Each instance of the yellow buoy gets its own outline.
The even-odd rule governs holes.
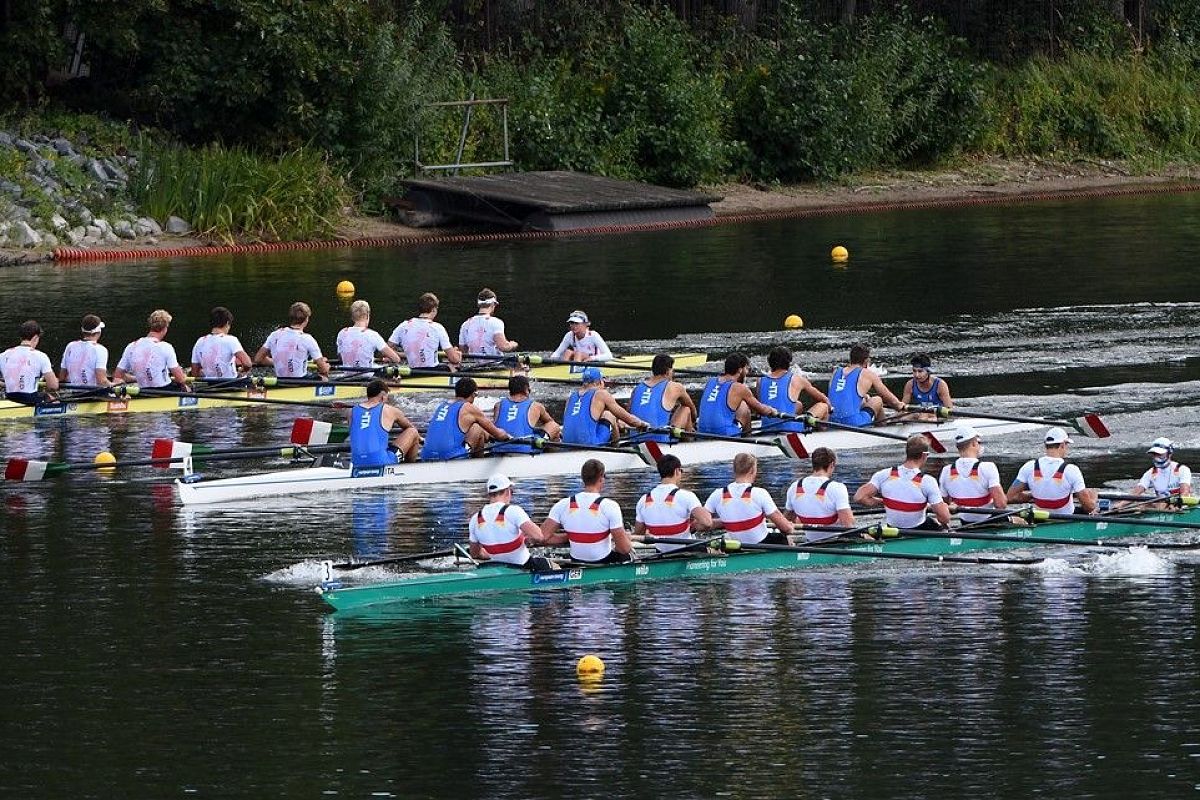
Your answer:
[[[839,262],[847,261],[849,257],[848,249],[841,245],[837,245],[832,248],[831,255],[832,260]]]
[[[605,668],[604,662],[597,656],[593,654],[588,654],[581,657],[577,663],[577,674],[580,678],[593,679],[598,678],[603,675]]]
[[[110,452],[106,451],[102,451],[97,454],[94,459],[94,464],[116,464],[116,457]],[[108,468],[102,468],[97,471],[103,474],[115,474],[115,469],[110,467]]]
[[[342,280],[337,284],[336,291],[337,293],[342,295],[355,293],[355,286],[350,280]]]
[[[786,317],[783,324],[786,329],[798,329],[803,327],[803,320],[799,315],[791,314]]]

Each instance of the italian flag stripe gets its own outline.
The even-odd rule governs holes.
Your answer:
[[[291,437],[291,443],[306,446],[327,444],[330,440],[331,433],[333,427],[331,423],[317,421],[311,418],[302,417],[294,421]]]
[[[14,458],[7,461],[4,476],[6,480],[25,481],[35,481],[40,480],[45,476],[49,463],[42,461],[34,461],[18,458]]]

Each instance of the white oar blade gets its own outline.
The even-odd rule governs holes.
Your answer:
[[[301,417],[294,421],[291,437],[291,443],[304,446],[321,445],[329,443],[331,436],[332,427],[331,423],[317,421],[311,418]]]
[[[1111,432],[1098,414],[1090,413],[1073,421],[1074,426],[1085,436],[1093,438],[1107,438],[1111,436]]]
[[[28,460],[19,458],[11,458],[6,464],[4,476],[5,480],[22,481],[37,481],[44,478],[49,462]]]

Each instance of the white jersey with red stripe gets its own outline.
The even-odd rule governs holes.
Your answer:
[[[982,462],[977,459],[961,457],[942,468],[938,484],[946,500],[960,507],[960,517],[965,522],[974,522],[985,519],[990,515],[965,512],[961,509],[992,506],[991,488],[1001,486],[998,470],[995,464],[990,462]]]
[[[351,326],[342,329],[338,334],[336,340],[336,348],[344,368],[367,368],[374,365],[376,353],[384,349],[387,344],[381,335],[372,329],[355,326]]]
[[[70,342],[65,349],[59,366],[66,372],[66,383],[83,386],[97,386],[96,370],[107,372],[108,349],[94,341],[81,339]]]
[[[941,503],[943,499],[936,480],[919,469],[901,465],[880,470],[873,475],[870,481],[878,489],[884,505],[886,522],[890,525],[903,528],[914,528],[925,522],[928,505]]]
[[[488,554],[492,561],[523,565],[528,561],[530,554],[525,542],[525,535],[520,530],[523,524],[530,521],[528,514],[519,506],[511,503],[494,502],[486,505],[469,519],[469,541],[480,545]]]
[[[643,524],[649,535],[662,538],[688,538],[691,533],[691,516],[693,511],[701,505],[699,499],[693,492],[669,483],[661,483],[640,498],[637,503],[635,513],[635,520]],[[678,549],[682,546],[656,543],[655,547],[661,552],[669,552]]]
[[[438,350],[449,350],[451,345],[447,331],[441,324],[429,319],[418,316],[401,323],[395,329],[389,338],[390,342],[404,350],[409,366],[417,368],[430,368],[438,366]]]
[[[826,476],[810,475],[791,484],[786,491],[785,500],[785,507],[790,510],[803,525],[836,525],[838,521],[838,511],[850,509],[849,493],[845,485]]]
[[[5,392],[24,393],[38,392],[38,383],[47,372],[53,372],[52,363],[46,354],[27,345],[22,344],[10,348],[0,353],[0,375],[3,379]]]
[[[1170,460],[1165,468],[1154,466],[1143,475],[1138,484],[1143,490],[1150,491],[1155,495],[1180,495],[1184,486],[1191,487],[1193,477],[1189,467]]]
[[[459,333],[459,345],[467,355],[500,355],[501,352],[495,343],[495,335],[504,333],[505,329],[503,321],[489,314],[478,314],[462,323]]]
[[[210,333],[198,339],[193,348],[191,359],[191,363],[200,365],[201,377],[208,379],[229,379],[239,377],[235,359],[237,353],[245,351],[237,337],[222,333]]]
[[[589,360],[596,361],[607,361],[612,359],[613,355],[604,339],[596,332],[590,329],[582,338],[576,338],[573,332],[568,331],[551,357],[555,359],[562,359],[569,350],[582,354]]]
[[[613,551],[610,530],[624,526],[621,509],[616,502],[597,493],[584,491],[559,500],[550,511],[549,518],[555,521],[568,536],[571,556],[574,560],[591,562],[603,560]]]
[[[171,370],[180,368],[173,345],[150,336],[146,336],[127,345],[118,363],[118,368],[133,376],[138,385],[143,388],[160,388],[171,384]]]
[[[277,377],[296,378],[308,377],[308,360],[322,358],[320,349],[314,337],[306,332],[290,327],[276,329],[268,337],[264,346],[268,351],[274,366],[274,371]]]
[[[707,499],[705,506],[720,521],[732,538],[747,544],[759,543],[769,535],[765,519],[778,510],[774,501],[765,489],[747,483],[733,482],[722,488],[714,490]]]
[[[1025,463],[1018,472],[1016,480],[1027,487],[1033,499],[1033,504],[1039,508],[1057,513],[1072,514],[1075,510],[1074,494],[1085,490],[1086,485],[1080,469],[1076,465],[1067,463],[1061,458],[1043,456]]]

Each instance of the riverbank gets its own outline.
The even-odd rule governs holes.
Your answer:
[[[1061,160],[1033,159],[966,159],[932,171],[895,170],[857,175],[837,183],[769,186],[738,184],[720,184],[703,188],[725,198],[712,206],[719,217],[751,217],[757,214],[857,213],[896,208],[977,203],[981,201],[1005,202],[1047,197],[1100,196],[1111,193],[1174,191],[1200,186],[1200,166],[1192,164],[1171,164],[1151,172],[1140,171],[1125,162],[1084,159]],[[351,245],[392,240],[414,240],[477,232],[471,228],[415,228],[387,218],[349,214],[338,227],[336,238]],[[211,248],[217,252],[227,244],[219,238],[194,235],[173,235],[165,232],[151,240],[103,242],[88,249],[107,252],[112,260],[121,250],[162,250],[165,256],[181,248]],[[52,248],[22,249],[0,248],[0,266],[54,260]]]

